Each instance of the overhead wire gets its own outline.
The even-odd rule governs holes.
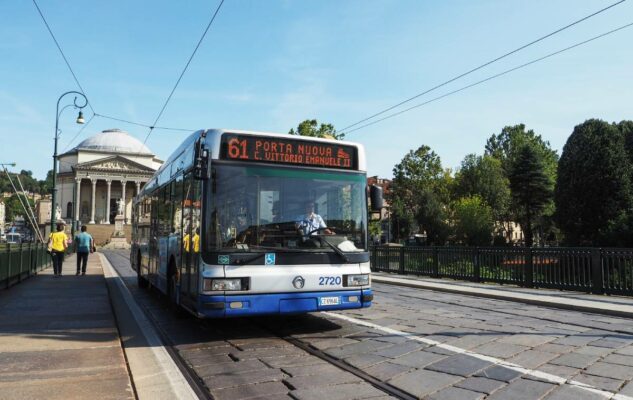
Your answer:
[[[47,20],[39,6],[36,0],[32,0],[43,22],[55,44],[75,82],[83,94],[87,97],[86,93],[68,59]],[[153,126],[136,122],[97,113],[94,109],[90,101],[88,101],[88,106],[93,114],[90,119],[77,133],[67,145],[64,152],[73,142],[86,128],[95,116],[127,123],[130,124],[149,128]],[[168,130],[191,132],[193,130],[181,128],[154,126],[153,129]]]
[[[621,0],[584,17],[536,39],[515,49],[482,64],[465,72],[411,97],[396,104],[371,115],[341,129],[336,133],[349,133],[356,130],[348,130],[351,128],[390,111],[444,86],[468,75],[505,58],[535,44],[589,19],[610,9],[626,1],[627,0]]]
[[[67,144],[64,149],[63,152],[65,152],[79,135],[88,127],[93,119],[97,114],[93,113],[88,120],[79,130]]]
[[[350,130],[345,133],[348,134],[402,114],[404,113],[431,103],[473,87],[515,71],[544,60],[567,51],[604,37],[633,26],[633,22],[627,24],[570,46],[546,55],[496,74],[489,77],[468,85],[416,105],[386,116]]]
[[[79,81],[66,56],[61,47],[54,34],[42,12],[37,3],[36,0],[32,0],[47,29],[59,51],[66,64],[72,75],[81,92],[85,95],[86,93]],[[88,105],[93,113],[95,112],[90,102],[88,100]]]
[[[194,130],[192,129],[178,128],[172,127],[152,126],[148,124],[141,123],[123,119],[107,115],[96,113],[95,115],[102,118],[122,122],[127,123],[133,125],[160,130],[169,130],[176,131],[191,132]]]
[[[174,93],[190,64],[197,51],[201,44],[214,21],[222,6],[225,0],[221,0],[202,35],[187,62],[175,84],[166,100],[156,118],[153,124],[149,127],[149,131],[143,142],[144,145],[149,138],[151,134],[166,108]]]

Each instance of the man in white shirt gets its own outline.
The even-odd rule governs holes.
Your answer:
[[[322,232],[326,234],[332,234],[332,231],[329,230],[322,217],[315,213],[315,206],[314,202],[307,202],[305,206],[305,214],[297,218],[296,224],[296,228],[301,231],[305,235],[314,235],[319,234]]]

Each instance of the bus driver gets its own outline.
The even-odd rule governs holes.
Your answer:
[[[333,234],[333,232],[328,229],[323,219],[319,214],[315,213],[315,203],[310,201],[305,204],[305,214],[298,217],[295,223],[296,229],[301,231],[304,236],[310,235],[314,235],[318,234],[322,231],[326,234]]]

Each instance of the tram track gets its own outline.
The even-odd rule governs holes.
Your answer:
[[[175,347],[173,342],[167,333],[145,303],[137,301],[137,304],[141,309],[146,318],[149,320],[159,337],[165,349],[180,371],[185,379],[200,400],[215,400],[206,386],[195,372],[189,365],[184,358],[180,356],[178,351]],[[117,256],[125,259],[129,263],[129,257],[119,253],[110,252],[104,255],[109,259],[113,256]],[[133,289],[124,278],[123,282],[129,290],[133,293]],[[118,267],[114,267],[117,272],[121,276],[117,268]]]
[[[257,318],[250,321],[261,330],[276,338],[280,339],[312,356],[317,358],[338,369],[349,373],[388,396],[402,400],[415,400],[415,396],[383,382],[360,369],[332,356],[302,340],[275,330],[261,318]],[[167,351],[197,395],[200,400],[216,400],[211,392],[214,388],[209,388],[191,365],[189,361],[180,354],[169,334],[162,326],[160,321],[154,316],[150,309],[144,302],[140,301],[138,304],[159,335]],[[119,253],[110,252],[106,257],[121,257],[129,264],[129,256]],[[200,327],[209,328],[210,321],[200,321]],[[127,287],[132,291],[136,289],[130,282],[124,280]],[[288,388],[288,393],[292,398],[292,386],[282,381]]]

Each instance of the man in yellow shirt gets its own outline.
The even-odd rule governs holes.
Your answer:
[[[67,246],[67,237],[64,231],[64,226],[61,224],[57,224],[57,232],[51,233],[49,236],[49,240],[48,242],[51,249],[51,254],[53,263],[54,273],[55,276],[62,276],[62,265],[64,260],[64,256]]]

